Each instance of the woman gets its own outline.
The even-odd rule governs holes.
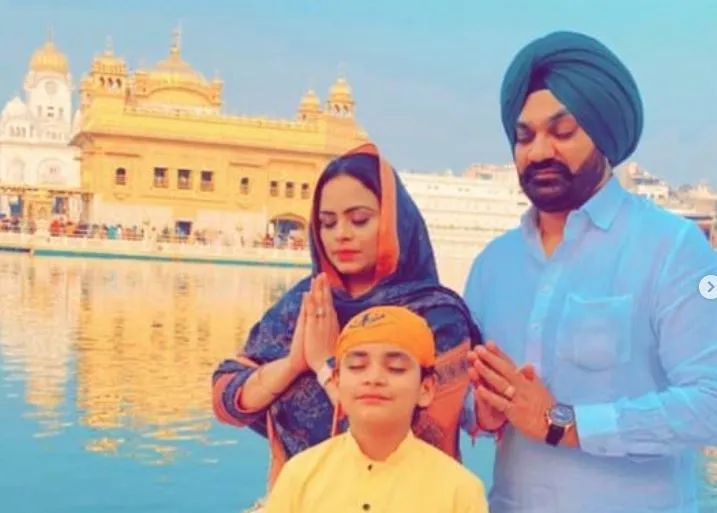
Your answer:
[[[286,293],[252,329],[242,354],[221,364],[213,376],[214,410],[219,420],[238,426],[247,426],[269,439],[273,453],[268,485],[273,482],[286,459],[348,427],[335,408],[335,387],[331,379],[330,359],[338,330],[353,316],[374,305],[403,305],[422,315],[430,324],[436,336],[438,393],[432,405],[417,415],[414,424],[415,434],[459,460],[459,423],[464,400],[469,384],[464,357],[471,346],[480,342],[480,336],[461,297],[439,284],[435,260],[425,223],[418,209],[392,168],[380,158],[374,145],[366,144],[331,162],[318,180],[315,191],[310,226],[313,273]]]

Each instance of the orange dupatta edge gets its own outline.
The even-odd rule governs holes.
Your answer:
[[[391,165],[381,157],[376,145],[372,143],[366,143],[347,152],[341,157],[362,154],[378,157],[379,163],[379,178],[381,190],[379,221],[377,256],[374,284],[394,273],[397,269],[400,252],[400,248],[397,229],[396,192],[396,179]],[[313,239],[317,242],[316,246],[319,262],[319,269],[327,275],[330,285],[335,288],[343,289],[344,285],[338,273],[325,255],[323,247],[320,241],[316,219],[312,219],[310,227],[312,231]]]

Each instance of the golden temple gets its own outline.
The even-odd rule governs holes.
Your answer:
[[[227,115],[221,111],[224,85],[220,79],[207,79],[182,58],[180,32],[175,31],[168,56],[150,69],[129,70],[125,61],[114,54],[111,45],[92,61],[91,69],[80,82],[80,109],[76,119],[77,132],[71,143],[80,148],[82,188],[87,194],[84,207],[87,219],[97,222],[176,228],[186,233],[194,229],[209,229],[265,233],[268,222],[283,221],[285,229],[303,229],[306,225],[314,183],[323,168],[330,159],[367,140],[367,135],[357,123],[354,114],[355,104],[350,85],[342,76],[332,85],[324,106],[314,90],[308,91],[299,103],[295,119],[273,119]],[[38,57],[38,61],[46,62],[50,57]]]

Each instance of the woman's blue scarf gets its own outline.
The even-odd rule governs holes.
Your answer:
[[[263,436],[269,436],[266,411],[247,413],[237,409],[236,397],[245,382],[258,366],[286,357],[289,352],[304,292],[309,291],[311,278],[325,271],[336,287],[332,289],[333,302],[341,328],[355,315],[375,305],[402,305],[424,317],[435,334],[437,355],[456,354],[454,350],[469,341],[473,346],[481,342],[481,336],[464,302],[458,294],[440,285],[433,251],[424,219],[394,170],[381,158],[373,145],[367,145],[332,161],[317,182],[311,219],[311,250],[313,261],[313,272],[290,289],[252,328],[245,346],[238,358],[224,361],[214,374],[215,410],[221,419],[232,424],[248,426]],[[355,177],[376,193],[380,200],[379,236],[375,287],[360,297],[353,298],[342,289],[339,275],[325,257],[318,236],[318,204],[323,186],[337,174],[348,174]],[[331,436],[334,408],[312,374],[308,372],[296,380],[289,391],[275,401],[269,409],[275,435],[282,443],[282,451],[289,457]],[[438,382],[450,387],[451,381],[465,379],[464,361],[449,360],[437,373]],[[441,437],[437,431],[432,434],[424,430],[425,439]],[[346,429],[343,421],[339,429]],[[445,429],[457,429],[457,425]]]
[[[470,326],[473,345],[481,343],[481,337],[462,298],[456,293],[440,284],[433,250],[424,218],[395,171],[389,167],[395,197],[385,197],[379,171],[381,159],[369,149],[365,154],[359,149],[354,153],[338,158],[328,166],[317,182],[311,219],[311,248],[313,272],[290,289],[267,313],[251,332],[245,348],[245,355],[261,364],[286,356],[295,327],[303,293],[309,291],[311,278],[323,271],[329,271],[318,236],[318,210],[321,191],[324,185],[338,174],[349,174],[379,193],[381,210],[395,208],[395,216],[398,253],[394,272],[384,277],[366,294],[354,298],[342,289],[333,288],[333,302],[341,328],[354,316],[375,305],[396,305],[405,306],[424,316],[437,335],[436,345],[439,352],[454,343],[449,326],[466,323]]]

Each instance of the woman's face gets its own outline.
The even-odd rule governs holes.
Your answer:
[[[380,207],[378,198],[358,180],[348,175],[339,175],[325,184],[321,194],[318,217],[319,235],[327,258],[340,274],[350,277],[372,279],[376,263]]]

